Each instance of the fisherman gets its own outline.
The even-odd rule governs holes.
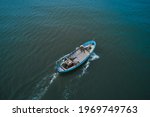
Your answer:
[[[85,54],[85,49],[83,45],[80,45],[79,50],[80,48],[81,52],[84,52]]]
[[[69,67],[73,65],[73,61],[71,59],[67,58],[67,60],[65,62],[68,68]]]

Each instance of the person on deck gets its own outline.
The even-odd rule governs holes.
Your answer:
[[[85,54],[85,49],[83,45],[82,45],[79,47],[82,53],[83,51]]]

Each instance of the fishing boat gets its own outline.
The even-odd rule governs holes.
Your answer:
[[[63,73],[71,71],[75,69],[81,65],[88,60],[88,59],[93,52],[96,46],[96,42],[93,40],[86,42],[78,47],[72,52],[63,57],[62,58],[56,65],[56,69],[59,73]]]

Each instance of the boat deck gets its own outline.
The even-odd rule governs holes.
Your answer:
[[[77,62],[81,63],[87,56],[89,56],[90,53],[86,50],[85,51],[81,51],[80,49],[78,50],[69,57],[69,58],[73,58],[73,62],[77,63]]]
[[[95,48],[96,43],[93,42],[95,41],[92,41],[85,43],[79,47],[75,48],[77,49],[72,52],[68,54],[66,55],[68,56],[64,56],[60,61],[60,64],[57,69],[58,69],[59,72],[66,72],[70,71],[74,69],[80,65],[88,59],[88,58]]]

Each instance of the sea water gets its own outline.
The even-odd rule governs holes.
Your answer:
[[[150,80],[150,2],[149,0],[12,0],[1,0],[0,7],[0,99],[150,99],[150,88],[149,84]],[[61,57],[74,50],[76,47],[89,40],[95,40],[97,44],[95,51],[95,53],[87,62],[77,69],[67,74],[58,74],[55,70],[56,61],[60,59]]]

